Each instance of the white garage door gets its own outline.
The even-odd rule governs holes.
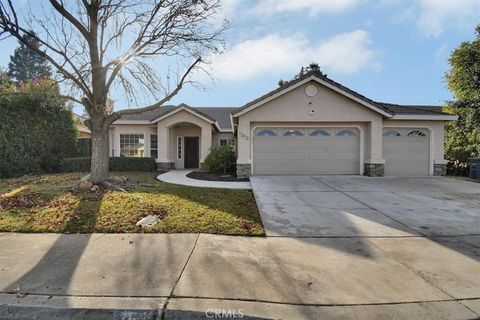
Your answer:
[[[356,174],[360,174],[360,135],[358,130],[353,128],[320,128],[259,128],[255,130],[253,141],[253,173],[257,175],[264,174]]]
[[[385,175],[429,175],[430,171],[430,138],[428,130],[416,128],[384,128],[383,133],[383,156],[386,161],[385,166]]]

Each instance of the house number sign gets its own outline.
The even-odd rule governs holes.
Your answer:
[[[249,140],[249,136],[246,134],[242,132],[239,132],[239,136],[244,139],[248,141]]]

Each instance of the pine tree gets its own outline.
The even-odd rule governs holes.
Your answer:
[[[25,83],[31,79],[48,78],[51,76],[51,68],[47,60],[28,47],[27,45],[20,43],[20,46],[15,49],[14,54],[10,56],[10,61],[8,65],[8,74],[12,80],[14,80],[18,83],[23,82]],[[36,48],[40,48],[40,43],[35,39],[29,36],[26,40],[28,43]]]

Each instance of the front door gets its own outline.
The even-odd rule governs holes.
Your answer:
[[[185,153],[184,164],[184,168],[188,169],[193,168],[198,168],[199,166],[199,137],[184,137],[184,147]]]

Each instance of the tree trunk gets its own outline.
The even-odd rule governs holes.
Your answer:
[[[109,166],[109,150],[108,129],[108,125],[107,128],[93,128],[92,133],[92,155],[91,162],[90,179],[93,183],[97,184],[103,181],[108,178]]]

